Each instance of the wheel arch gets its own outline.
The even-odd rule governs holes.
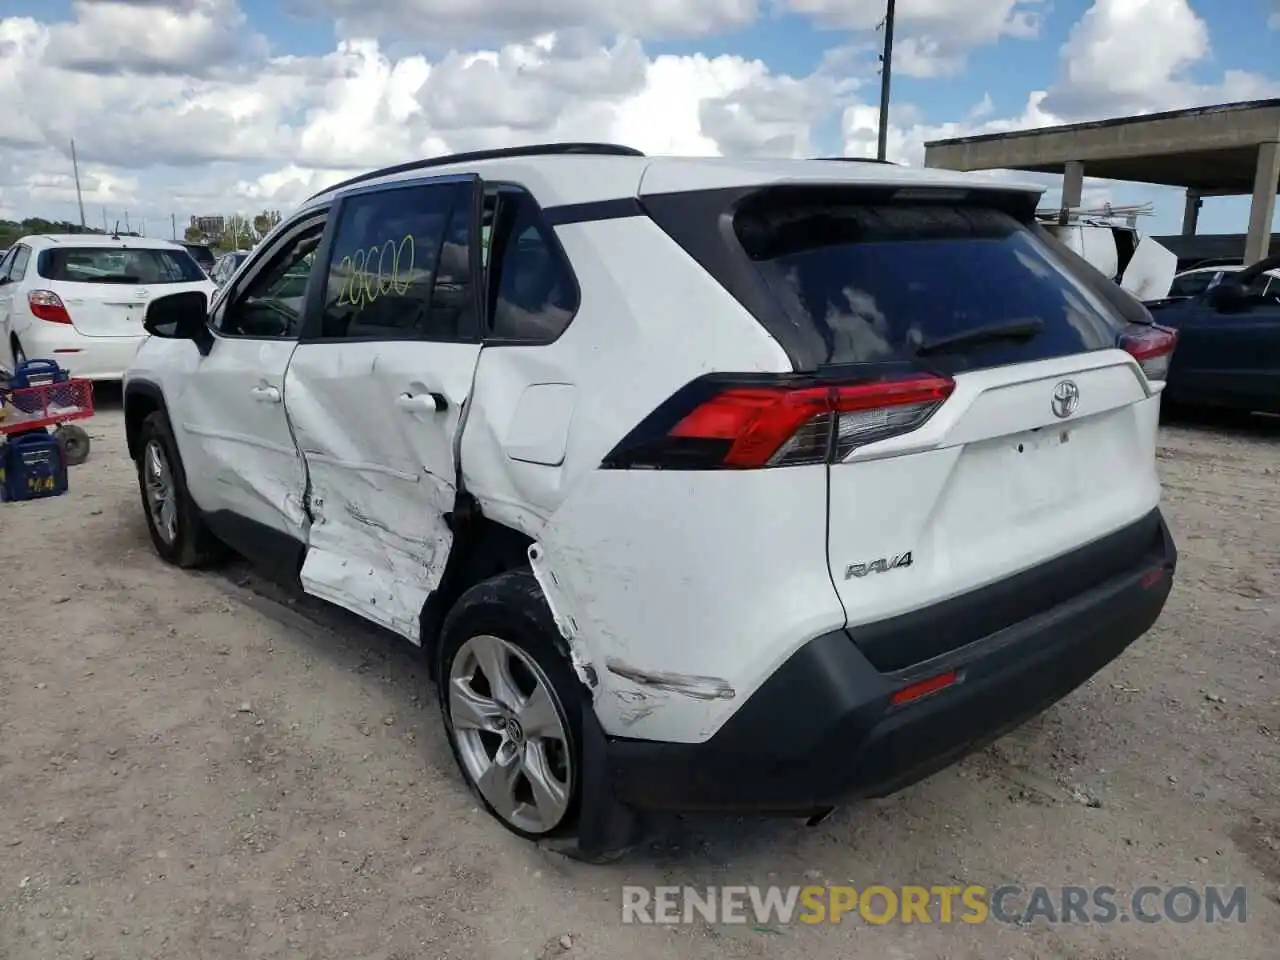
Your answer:
[[[131,459],[136,460],[139,454],[138,439],[143,421],[153,412],[167,410],[162,391],[158,385],[148,380],[131,380],[126,384],[124,392],[124,404],[126,439],[128,452]]]
[[[463,490],[457,497],[454,510],[446,518],[453,535],[453,546],[439,584],[426,601],[420,615],[420,635],[422,648],[431,678],[436,680],[437,656],[441,629],[447,616],[462,595],[471,587],[499,574],[530,567],[528,552],[534,541],[528,534],[485,516],[475,498]]]

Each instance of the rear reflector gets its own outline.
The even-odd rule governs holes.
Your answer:
[[[1126,328],[1119,337],[1119,345],[1133,356],[1138,362],[1148,380],[1155,381],[1164,381],[1167,377],[1172,357],[1178,338],[1178,331],[1154,324],[1149,325],[1133,324]]]
[[[668,428],[646,421],[604,461],[610,467],[689,469],[742,469],[833,462],[845,458],[857,447],[915,430],[925,423],[954,391],[954,381],[931,373],[847,383],[795,386],[784,383],[758,383],[722,386],[703,396]]]
[[[69,324],[73,323],[62,301],[56,293],[46,290],[33,290],[28,293],[28,303],[30,311],[35,318],[49,322]]]
[[[891,695],[890,701],[892,705],[897,706],[915,701],[949,687],[957,683],[959,678],[958,672],[953,670],[912,684],[900,689]]]

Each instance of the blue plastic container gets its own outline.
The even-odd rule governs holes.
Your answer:
[[[31,359],[18,364],[9,379],[8,388],[13,391],[19,391],[33,387],[38,387],[67,382],[71,375],[55,361],[47,359]],[[41,395],[26,395],[18,393],[11,396],[10,402],[13,407],[27,414],[40,413],[44,408],[46,397]]]
[[[65,494],[68,489],[68,472],[65,454],[60,441],[44,429],[9,437],[0,448],[0,499],[7,501],[25,501]]]
[[[69,378],[69,372],[60,367],[56,361],[48,359],[33,359],[18,363],[9,380],[9,389],[20,389],[60,382],[66,382]]]

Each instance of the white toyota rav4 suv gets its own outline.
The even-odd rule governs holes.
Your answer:
[[[455,759],[489,812],[511,830],[594,858],[626,845],[639,811],[749,811],[818,818],[843,799],[888,794],[1003,733],[1079,686],[1154,624],[1171,588],[1177,553],[1160,511],[1155,452],[1160,395],[1176,335],[1155,325],[1141,304],[1048,236],[1034,221],[1039,191],[961,175],[858,162],[652,158],[608,144],[559,144],[444,157],[377,171],[319,193],[275,229],[209,305],[201,292],[157,299],[125,387],[127,433],[155,549],[180,567],[213,560],[222,544],[425,648]]]

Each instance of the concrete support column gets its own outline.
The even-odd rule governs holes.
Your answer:
[[[1084,170],[1082,161],[1069,161],[1065,163],[1061,196],[1060,223],[1065,224],[1068,220],[1070,209],[1079,207],[1082,202]]]
[[[1186,189],[1183,221],[1181,232],[1183,236],[1191,236],[1196,234],[1198,223],[1198,216],[1204,200],[1196,189]]]
[[[1274,141],[1260,144],[1254,182],[1244,260],[1246,266],[1267,257],[1276,205],[1277,184],[1280,179],[1280,142]]]

